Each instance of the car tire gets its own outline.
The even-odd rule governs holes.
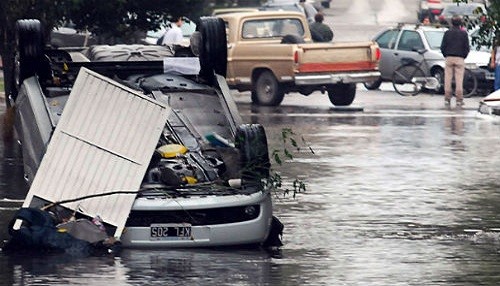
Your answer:
[[[27,78],[34,76],[37,72],[42,60],[44,51],[44,42],[42,26],[39,20],[33,19],[21,19],[16,22],[16,50],[14,70],[14,75],[16,83],[16,88]]]
[[[240,153],[241,167],[241,176],[243,181],[259,181],[262,179],[268,178],[270,173],[270,164],[267,140],[265,131],[262,125],[258,124],[243,124],[238,127],[235,136],[235,145],[238,149]]]
[[[438,94],[444,94],[444,70],[440,68],[436,69],[437,70],[432,71],[432,76],[436,78],[439,84],[438,87],[435,92]]]
[[[226,29],[224,21],[220,18],[212,17],[200,17],[200,23],[199,30],[201,34],[201,43],[199,51],[199,55],[201,70],[200,75],[211,83],[214,77],[214,73],[218,74],[225,77],[227,72],[227,46]]]
[[[265,70],[258,75],[254,83],[254,87],[252,93],[252,102],[259,105],[266,106],[278,106],[283,100],[284,96],[284,92],[282,88],[276,78],[271,71]]]
[[[341,83],[343,84],[336,84],[331,86],[327,89],[329,98],[331,103],[336,106],[347,106],[351,104],[354,100],[356,93],[356,84],[350,83],[352,84],[347,84]]]
[[[382,80],[381,78],[378,79],[372,82],[365,82],[364,85],[366,89],[371,90],[375,90],[379,88],[381,86]]]

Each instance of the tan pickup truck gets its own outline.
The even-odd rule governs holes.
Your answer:
[[[261,105],[276,106],[281,103],[286,93],[293,92],[298,92],[304,95],[308,95],[315,91],[327,92],[332,104],[338,106],[347,106],[353,102],[356,92],[356,83],[360,83],[374,81],[380,77],[378,66],[380,55],[380,51],[377,43],[371,41],[355,42],[345,42],[313,43],[307,21],[302,13],[286,11],[260,11],[225,14],[218,16],[226,22],[228,42],[228,50],[227,81],[230,87],[242,91],[251,91],[252,97],[252,102]]]

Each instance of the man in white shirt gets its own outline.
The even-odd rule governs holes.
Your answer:
[[[162,45],[179,45],[182,43],[183,37],[182,31],[180,27],[183,25],[183,19],[182,17],[179,17],[175,18],[176,22],[172,24],[172,27],[166,31],[163,37]]]

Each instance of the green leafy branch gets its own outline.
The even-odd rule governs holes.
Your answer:
[[[284,162],[294,160],[294,154],[300,152],[304,149],[307,149],[311,154],[315,154],[313,149],[309,146],[304,138],[300,135],[300,140],[301,144],[299,144],[296,138],[297,134],[290,128],[283,128],[281,134],[281,149],[277,149],[273,150],[271,156],[276,164],[282,166]],[[296,178],[293,180],[291,188],[285,187],[283,190],[283,178],[279,173],[272,171],[265,185],[270,189],[275,191],[282,190],[284,196],[291,194],[294,199],[298,193],[306,192],[306,183],[302,179]]]

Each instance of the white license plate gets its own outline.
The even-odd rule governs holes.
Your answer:
[[[150,240],[188,240],[192,239],[192,229],[190,224],[151,224],[150,227]]]

